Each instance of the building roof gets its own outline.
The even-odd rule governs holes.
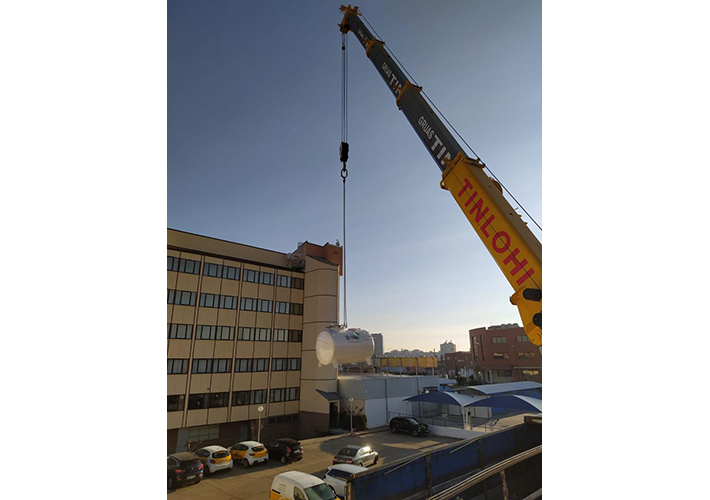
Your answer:
[[[538,413],[542,413],[542,400],[540,399],[525,396],[515,395],[495,395],[475,402],[465,406],[486,407],[514,409]]]
[[[412,396],[403,400],[407,402],[428,402],[440,404],[446,404],[456,406],[468,406],[479,400],[486,399],[480,396],[476,397],[450,392],[443,392],[436,391]]]
[[[514,392],[518,391],[543,388],[541,383],[530,381],[523,381],[521,382],[516,382],[492,384],[488,384],[473,386],[466,387],[482,394],[488,395]]]

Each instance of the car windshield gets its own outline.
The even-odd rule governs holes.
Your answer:
[[[257,446],[253,448],[254,453],[255,452],[261,452],[265,450],[266,449],[262,446]]]
[[[358,453],[358,449],[350,448],[344,448],[337,454],[339,455],[350,456],[354,456]]]
[[[230,456],[230,453],[226,450],[221,450],[213,453],[213,458],[224,458]]]
[[[416,419],[412,418],[409,418],[408,421],[413,424],[419,424],[419,423]]]
[[[324,483],[305,489],[305,493],[306,493],[309,500],[333,500],[336,498],[332,490]]]

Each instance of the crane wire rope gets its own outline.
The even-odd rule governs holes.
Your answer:
[[[479,156],[460,134],[436,105],[422,89],[421,93],[429,104],[437,111],[440,116],[449,126],[474,155],[483,165],[508,194],[518,205],[539,229],[542,231],[542,228],[525,208],[514,196],[503,183],[485,163],[481,160]],[[383,44],[384,49],[396,61],[413,84],[419,86],[411,74],[407,71],[405,66],[398,59],[390,47]],[[381,38],[369,21],[365,17],[361,12],[360,14],[364,21],[377,38],[381,40]]]
[[[349,146],[347,142],[347,101],[348,63],[347,46],[348,42],[347,33],[342,33],[341,49],[342,55],[342,69],[341,122],[341,135],[340,160],[342,163],[341,176],[343,183],[343,232],[342,255],[343,279],[343,323],[346,328],[348,324],[347,313],[347,285],[346,262],[346,181],[348,174],[347,163],[349,152]]]

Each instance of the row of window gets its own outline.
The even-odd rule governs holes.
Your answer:
[[[168,256],[167,259],[167,271],[174,271],[191,274],[195,274],[199,275],[200,271],[200,262],[198,261]]]
[[[535,358],[535,353],[533,352],[518,352],[517,355],[518,359],[531,359]],[[493,354],[493,358],[496,359],[509,359],[509,355],[508,353],[504,353],[494,352]]]
[[[269,417],[268,422],[270,424],[279,424],[284,423],[295,422],[299,421],[299,414],[292,414],[290,415],[283,415],[279,416]]]
[[[526,335],[519,335],[517,336],[516,337],[516,341],[520,343],[526,342],[530,342],[530,340],[528,336]]]
[[[289,288],[300,289],[304,289],[304,279],[280,275],[275,277],[275,273],[245,269],[243,273],[243,281],[263,284],[273,286],[276,281],[277,286]],[[205,263],[203,270],[203,276],[217,277],[223,279],[240,280],[240,268],[236,267],[211,263]],[[167,256],[167,270],[200,275],[200,261]]]
[[[188,398],[188,409],[197,409],[218,408],[227,407],[229,404],[229,392],[190,394]],[[232,406],[241,406],[266,403],[266,399],[267,389],[243,391],[237,391],[232,393]],[[269,402],[296,401],[300,399],[300,387],[293,387],[291,388],[283,388],[271,389],[269,392]],[[184,410],[185,399],[185,395],[175,395],[173,396],[167,396],[167,412]]]
[[[238,297],[225,295],[206,293],[200,293],[199,307],[237,310],[239,302]],[[265,299],[259,299],[242,297],[240,310],[245,311],[252,311],[269,313],[273,312],[273,301]],[[170,304],[194,306],[196,301],[196,292],[167,289],[167,303]],[[276,304],[276,313],[294,315],[303,315],[303,304],[277,301]]]
[[[512,371],[510,370],[497,370],[497,376],[500,377],[512,377]]]
[[[217,373],[229,373],[231,370],[232,359],[193,359],[192,370],[192,374]],[[264,372],[268,371],[269,363],[269,358],[237,358],[234,362],[234,370],[237,373],[252,372]],[[271,371],[299,371],[301,368],[301,358],[272,358],[271,363]],[[189,359],[168,359],[167,374],[187,374]]]
[[[505,353],[494,352],[493,355],[493,359],[509,359],[509,355],[507,352]]]
[[[491,341],[492,341],[493,344],[498,344],[507,343],[507,338],[503,336],[501,337],[492,337]]]
[[[538,370],[522,370],[522,374],[528,376],[536,376],[540,374],[540,371]]]
[[[230,326],[202,325],[197,325],[196,334],[196,339],[207,340],[225,340],[234,341],[235,328]],[[263,341],[271,341],[271,328],[240,327],[238,330],[238,340]],[[193,326],[188,324],[169,324],[167,326],[167,334],[168,338],[179,339],[191,339]],[[302,342],[302,330],[275,329],[274,332],[273,340],[277,342]]]

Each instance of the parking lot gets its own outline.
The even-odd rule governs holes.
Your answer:
[[[234,469],[227,471],[221,471],[207,477],[198,484],[178,488],[167,493],[170,500],[190,499],[211,500],[268,500],[272,479],[277,473],[295,470],[315,475],[322,478],[327,467],[332,465],[333,456],[342,448],[350,444],[369,446],[379,453],[379,461],[378,465],[410,456],[422,451],[427,451],[442,444],[454,442],[456,439],[433,436],[416,438],[403,434],[392,434],[387,431],[355,436],[332,436],[301,441],[304,449],[304,458],[297,462],[286,465],[270,460],[266,465],[255,465],[245,470],[241,465],[235,465]]]

